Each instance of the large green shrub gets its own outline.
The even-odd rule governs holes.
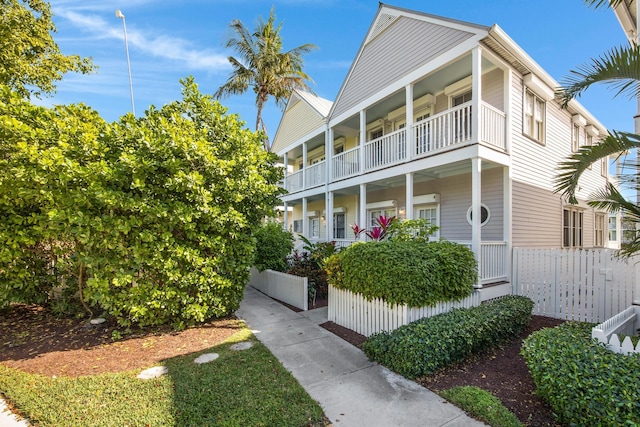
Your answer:
[[[443,240],[425,243],[426,242],[409,240],[410,241],[388,241],[359,243],[350,246],[327,260],[325,264],[330,284],[338,288],[361,294],[367,299],[380,298],[391,304],[406,304],[412,307],[430,306],[439,302],[460,300],[470,295],[477,280],[477,266],[473,253],[463,245]]]
[[[254,234],[256,241],[256,252],[254,261],[254,265],[259,271],[263,271],[267,269],[282,272],[286,271],[288,267],[286,259],[293,249],[293,234],[283,228],[282,224],[275,222],[268,222],[257,229]]]
[[[56,285],[77,288],[84,303],[115,316],[122,325],[137,322],[142,325],[168,323],[182,326],[229,314],[239,307],[255,248],[252,232],[275,206],[281,172],[271,164],[276,156],[261,149],[261,135],[246,130],[236,116],[226,114],[225,108],[200,93],[192,79],[184,80],[183,99],[157,109],[151,107],[142,118],[127,115],[115,124],[106,124],[95,112],[84,106],[58,107],[54,109],[36,107],[4,90],[0,103],[0,307],[12,301],[45,302]]]
[[[614,353],[590,338],[592,324],[568,322],[554,328],[543,329],[532,334],[525,340],[521,352],[530,370],[539,395],[548,402],[561,422],[571,425],[590,426],[612,426],[635,425],[640,424],[640,355],[636,354],[628,356]]]
[[[470,355],[495,346],[507,340],[516,338],[530,321],[533,304],[528,298],[517,296],[507,296],[478,306],[467,309],[455,309],[447,313],[416,321],[390,332],[382,332],[372,335],[363,345],[363,349],[369,358],[408,378],[430,374],[444,367],[461,361]]]

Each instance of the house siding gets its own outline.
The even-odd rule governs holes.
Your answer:
[[[289,146],[313,131],[324,126],[324,119],[307,104],[303,101],[297,101],[294,105],[289,107],[284,115],[272,147],[272,151],[277,152]]]
[[[335,103],[333,115],[338,116],[424,64],[473,36],[472,33],[458,30],[402,16],[381,34],[363,47],[358,60],[344,84],[343,89]]]

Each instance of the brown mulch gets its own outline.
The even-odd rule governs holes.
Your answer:
[[[17,305],[0,313],[0,363],[5,366],[48,376],[82,376],[110,372],[119,372],[152,366],[168,358],[200,351],[217,345],[238,331],[243,325],[238,319],[229,317],[177,332],[168,327],[125,330],[110,320],[100,325],[90,325],[86,319],[62,319],[55,316],[47,309],[37,306]],[[121,339],[114,339],[120,333]]]
[[[506,344],[502,347],[477,356],[464,362],[418,380],[420,384],[436,392],[459,386],[477,386],[490,392],[501,400],[506,407],[513,412],[524,425],[534,427],[541,427],[560,426],[555,420],[551,408],[535,394],[535,386],[520,351],[522,340],[534,331],[547,327],[552,327],[562,324],[562,320],[554,319],[540,316],[532,316],[531,322],[518,339]],[[326,322],[321,326],[360,348],[366,337],[332,322]]]

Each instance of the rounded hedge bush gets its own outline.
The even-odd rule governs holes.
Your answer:
[[[256,252],[254,261],[254,265],[259,271],[263,271],[267,269],[282,272],[286,271],[288,267],[286,258],[291,252],[293,248],[293,234],[289,231],[283,229],[282,224],[275,222],[269,222],[258,228],[254,234],[256,241]]]
[[[590,337],[592,324],[568,322],[557,327],[540,330],[530,335],[524,342],[521,352],[530,370],[539,395],[548,402],[561,422],[569,425],[600,426],[638,425],[640,419],[640,354],[626,355],[614,353]]]

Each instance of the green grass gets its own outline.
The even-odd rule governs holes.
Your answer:
[[[468,413],[473,417],[488,424],[493,427],[521,427],[522,425],[515,415],[506,408],[500,400],[487,391],[477,387],[471,386],[461,386],[442,391],[438,394]]]
[[[115,374],[106,374],[74,378],[66,377],[54,378],[26,373],[0,365],[0,392],[37,426],[297,426],[325,426],[323,410],[269,351],[266,347],[256,340],[248,329],[243,329],[224,343],[201,352],[164,361],[163,365],[168,367],[169,374],[153,380],[136,379],[139,370]],[[215,361],[200,366],[192,362],[199,354],[216,352],[221,356]],[[251,339],[255,346],[245,351],[234,351],[229,348],[233,343]]]

